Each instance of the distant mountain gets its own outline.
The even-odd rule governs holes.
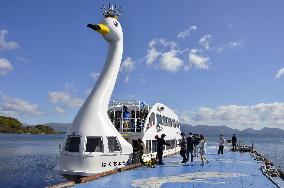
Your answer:
[[[201,133],[205,135],[216,135],[225,134],[223,135],[232,134],[239,134],[240,132],[239,130],[230,128],[226,126],[215,126],[201,125],[191,126],[193,125],[182,124],[181,127],[181,131],[186,133],[193,132],[191,133],[201,134]]]
[[[264,128],[258,131],[257,130],[258,134],[262,134],[277,135],[284,135],[284,131],[280,129],[276,128],[270,128],[264,127]]]
[[[257,131],[251,128],[246,128],[248,129],[244,129],[242,132],[242,133],[247,134],[255,134],[256,132]]]
[[[187,133],[191,132],[194,133],[200,134],[201,133],[207,135],[218,135],[222,134],[226,135],[239,134],[250,134],[263,135],[267,135],[284,136],[284,130],[276,128],[268,128],[266,127],[260,130],[256,130],[251,128],[243,129],[245,130],[241,131],[237,129],[230,128],[226,126],[215,126],[201,125],[191,126],[193,125],[182,124],[181,127],[181,131]]]
[[[68,129],[71,125],[71,123],[47,123],[43,125],[46,125],[53,128],[56,132],[67,132]]]
[[[245,129],[241,131],[241,130],[231,128],[224,125],[222,126],[218,126],[200,125],[196,125],[196,126],[185,124],[181,124],[181,131],[185,133],[189,133],[190,132],[198,134],[202,133],[202,134],[215,136],[216,135],[220,135],[221,133],[225,135],[227,135],[238,134],[236,135],[245,134],[266,135],[284,136],[284,130],[276,128],[268,128],[266,127],[260,130],[257,130],[250,128]],[[68,129],[71,125],[71,123],[45,123],[47,124],[42,124],[51,127],[56,131],[59,132],[67,132]]]

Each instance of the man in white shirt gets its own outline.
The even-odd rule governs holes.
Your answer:
[[[220,136],[219,143],[219,147],[218,154],[223,154],[224,146],[225,142],[225,138],[224,140],[222,133]]]

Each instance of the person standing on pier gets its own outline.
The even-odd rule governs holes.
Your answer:
[[[223,154],[224,146],[225,142],[225,138],[224,140],[222,133],[220,136],[219,143],[218,155],[219,154]]]
[[[198,146],[200,141],[200,137],[196,135],[194,135],[194,157],[198,157],[198,151],[199,147]]]
[[[232,148],[233,146],[232,151],[236,151],[237,138],[236,138],[235,134],[233,134],[232,139]]]
[[[166,143],[166,141],[164,139],[166,135],[164,133],[163,135],[162,133],[161,138],[160,137],[157,141],[157,151],[158,163],[156,164],[160,165],[164,165],[163,161],[162,160],[163,155],[164,145],[170,146],[170,144]]]
[[[186,145],[187,147],[187,142],[185,136],[185,134],[183,133],[181,133],[181,138],[182,136],[181,143],[179,144],[181,149],[180,150],[180,154],[183,158],[182,162],[180,163],[186,163],[187,161],[186,153],[187,151]]]
[[[201,133],[200,138],[200,144],[199,142],[200,147],[199,154],[200,152],[201,162],[202,160],[201,166],[204,166],[204,162],[205,160],[208,165],[209,161],[206,159],[205,154],[206,153],[205,149],[206,143],[205,138]]]
[[[138,149],[139,159],[141,164],[145,163],[144,162],[143,159],[143,155],[145,152],[145,145],[143,141],[139,138],[138,141],[138,146],[139,144]]]
[[[189,159],[189,152],[191,156],[191,162],[193,162],[193,158],[194,144],[194,139],[192,134],[190,131],[189,136],[188,138],[187,136],[187,153],[186,151],[187,157],[187,162]]]

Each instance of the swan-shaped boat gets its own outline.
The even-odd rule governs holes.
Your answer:
[[[101,34],[109,45],[105,65],[97,81],[95,86],[80,109],[67,133],[60,151],[58,166],[55,168],[68,179],[80,176],[88,176],[119,168],[124,167],[133,163],[133,149],[139,137],[146,143],[147,153],[143,155],[144,160],[150,160],[155,154],[155,135],[167,134],[167,138],[171,140],[171,148],[166,148],[165,155],[178,151],[177,142],[180,138],[180,133],[178,119],[177,115],[167,107],[161,103],[156,104],[151,108],[147,105],[140,105],[143,103],[110,103],[110,98],[112,94],[119,71],[123,52],[123,35],[122,28],[118,20],[121,11],[112,5],[109,5],[108,9],[103,8],[103,13],[105,17],[99,24],[88,24],[87,26]],[[135,112],[135,117],[123,118],[126,110],[131,110]],[[133,129],[125,129],[124,126],[130,127],[130,122]],[[122,108],[121,117],[117,116]],[[146,114],[146,107],[149,112]],[[144,113],[142,118],[142,109]],[[113,118],[110,116],[113,112]]]

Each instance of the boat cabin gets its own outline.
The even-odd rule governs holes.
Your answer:
[[[180,135],[180,124],[177,115],[174,114],[174,112],[164,105],[160,103],[158,103],[153,106],[151,106],[143,102],[136,100],[131,101],[112,101],[109,106],[108,114],[111,121],[115,127],[126,140],[133,146],[134,152],[138,151],[138,138],[142,139],[145,145],[145,154],[149,154],[157,152],[157,141],[155,137],[156,135],[161,136],[162,133],[167,135],[165,139],[171,146],[165,146],[165,151],[171,151],[170,153],[176,152],[179,148],[178,144],[181,138]]]
[[[159,113],[152,112],[149,115],[149,113],[152,108],[153,107],[149,105],[140,101],[119,101],[121,102],[112,101],[109,107],[108,114],[111,121],[119,132],[123,133],[128,132],[144,132],[154,125],[157,125],[158,129],[159,129],[161,125],[177,128],[180,128],[179,122],[175,119],[166,116]]]

